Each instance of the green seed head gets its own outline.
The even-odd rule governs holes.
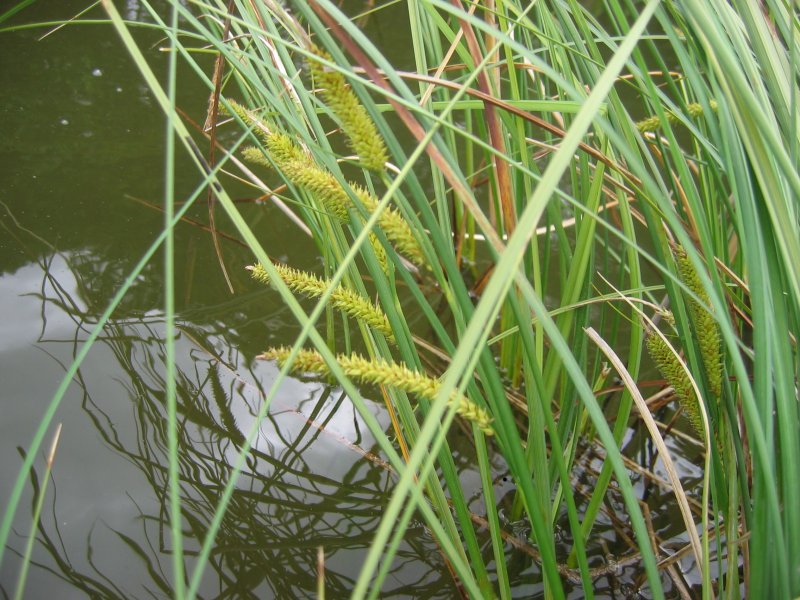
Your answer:
[[[343,372],[348,376],[362,383],[389,386],[433,400],[440,389],[439,381],[412,370],[402,364],[374,359],[366,359],[356,354],[346,355],[339,354],[337,360]],[[448,402],[455,405],[457,414],[474,423],[487,435],[493,435],[491,424],[492,419],[487,412],[465,397],[454,393]],[[301,350],[293,365],[294,371],[311,372],[326,376],[330,376],[330,371],[321,356],[316,352],[308,350]],[[282,367],[290,353],[290,348],[271,348],[258,358],[277,361]]]
[[[684,284],[701,300],[702,304],[698,303],[694,298],[688,298],[688,310],[693,323],[697,337],[703,364],[710,390],[718,398],[721,394],[723,369],[721,347],[721,337],[718,324],[707,307],[710,303],[709,297],[691,261],[683,248],[676,247],[674,253],[679,275]]]
[[[705,440],[704,428],[700,405],[687,372],[678,358],[661,336],[654,332],[648,332],[646,339],[646,346],[651,357],[662,375],[674,390],[680,404],[696,432],[701,439]]]
[[[327,104],[340,123],[352,149],[358,155],[361,162],[366,168],[376,171],[383,171],[388,158],[385,144],[376,127],[358,98],[346,82],[345,78],[340,72],[327,68],[319,61],[309,60],[309,69]],[[314,45],[311,49],[320,59],[332,61],[331,55]]]
[[[334,288],[330,296],[330,301],[332,305],[384,335],[390,341],[394,342],[394,336],[387,317],[380,307],[357,293],[340,285]],[[294,269],[283,265],[274,265],[277,272],[282,281],[291,289],[308,297],[317,298],[321,297],[331,286],[330,282],[319,278],[312,274]],[[257,264],[250,267],[251,275],[254,279],[264,284],[270,284],[269,275],[261,264]]]

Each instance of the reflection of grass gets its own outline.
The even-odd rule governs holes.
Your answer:
[[[742,584],[751,597],[796,597],[800,592],[800,478],[800,421],[796,389],[800,291],[798,211],[798,18],[779,3],[679,2],[632,7],[618,0],[605,2],[607,26],[576,4],[505,2],[464,8],[446,2],[408,3],[408,40],[418,74],[398,73],[362,31],[326,0],[289,3],[233,3],[233,15],[220,2],[174,3],[171,26],[152,15],[180,56],[202,72],[191,52],[210,44],[228,75],[209,82],[240,133],[227,158],[246,140],[285,183],[285,194],[310,232],[322,260],[326,286],[310,314],[305,314],[232,201],[174,108],[174,73],[164,91],[111,2],[102,2],[186,150],[301,330],[247,431],[224,435],[236,422],[218,385],[199,404],[168,376],[144,392],[168,417],[158,421],[158,466],[151,475],[170,501],[173,581],[187,580],[186,596],[196,594],[206,563],[219,569],[219,542],[243,535],[253,458],[272,464],[250,450],[282,380],[308,342],[344,390],[397,476],[382,514],[366,521],[371,546],[356,580],[328,588],[359,597],[383,591],[413,517],[423,521],[446,558],[446,567],[463,596],[511,598],[507,539],[509,523],[523,523],[536,550],[536,593],[560,599],[578,582],[585,596],[593,593],[605,542],[596,525],[603,513],[641,560],[625,583],[662,598],[666,581],[687,588],[657,542],[649,510],[673,507],[673,520],[687,536],[698,575],[686,592],[737,598]],[[639,497],[631,479],[655,462],[625,444],[635,398],[646,434],[662,452],[677,453],[672,423],[658,428],[658,413],[647,399],[643,346],[671,313],[676,335],[670,339],[671,374],[680,395],[696,399],[691,417],[704,443],[704,478],[692,505],[667,455],[660,456],[670,479],[658,484],[670,492]],[[385,434],[335,354],[349,355],[356,344],[370,357],[423,373],[431,353],[444,362],[434,395],[413,404],[401,389],[381,387],[392,422],[392,436]],[[337,288],[376,301],[391,327],[392,346],[363,319],[355,329],[332,299]],[[194,423],[239,452],[231,461],[215,452],[187,458],[185,423]],[[492,418],[492,438],[471,422],[464,436],[449,431],[459,409],[452,394],[462,395]],[[457,443],[473,456],[488,545],[472,516]],[[585,474],[579,456],[588,443],[604,450],[603,463],[581,496],[574,483]],[[201,457],[221,483],[210,495],[185,484]],[[45,418],[12,494],[12,512],[54,409]],[[204,524],[180,529],[180,501],[196,502]],[[421,260],[399,244],[384,215],[395,215]],[[500,463],[507,469],[511,497],[499,503],[494,471]],[[174,370],[172,306],[167,300],[166,365]],[[183,561],[183,539],[203,541],[191,565]],[[607,359],[622,383],[604,405],[609,377]],[[521,101],[548,100],[536,116],[520,110]],[[385,154],[365,149],[365,122]],[[301,499],[262,487],[258,492],[288,502]],[[315,544],[309,544],[302,564],[314,565]],[[238,97],[248,111],[236,113],[227,96]],[[340,155],[343,140],[358,156]],[[247,552],[235,564],[247,570]],[[324,338],[316,327],[324,313]],[[167,299],[175,291],[167,276]]]
[[[303,448],[310,449],[322,431],[310,425],[318,416],[315,411],[294,438],[284,438],[276,422],[273,426],[284,449],[272,455],[252,448],[217,535],[208,563],[224,589],[234,597],[248,597],[266,585],[278,598],[310,594],[316,583],[310,575],[319,544],[332,556],[341,548],[363,546],[379,520],[384,499],[381,480],[366,474],[357,462],[345,477],[346,484],[315,472],[304,458]],[[178,412],[181,426],[178,443],[184,537],[188,556],[203,543],[218,499],[231,472],[230,459],[244,440],[232,413],[232,403],[249,405],[249,414],[255,412],[254,400],[234,390],[242,386],[222,377],[219,365],[203,356],[192,372],[179,371]],[[144,518],[163,533],[168,475],[165,465],[168,451],[164,426],[164,380],[150,358],[128,366],[133,396],[139,399],[135,409],[139,432],[137,449],[126,448],[106,439],[115,449],[139,466],[163,502],[162,513]],[[328,571],[325,577],[332,590],[348,589],[348,574]],[[318,399],[316,412],[326,404],[327,394]],[[169,546],[168,539],[159,538],[158,547]],[[128,354],[123,346],[117,357],[123,360]],[[244,387],[249,396],[254,390]]]
[[[261,436],[273,451],[251,448],[210,554],[209,565],[217,583],[211,584],[207,574],[204,589],[220,588],[229,597],[262,597],[266,590],[275,597],[308,597],[317,586],[313,571],[318,547],[323,547],[328,558],[325,574],[327,591],[335,598],[346,594],[353,584],[349,556],[367,547],[384,509],[392,473],[376,456],[372,464],[357,460],[340,476],[332,477],[308,460],[321,457],[319,448],[341,443],[326,430],[345,397],[333,399],[330,388],[314,399],[309,414],[292,413],[299,427],[285,430],[288,420],[279,413],[270,417]],[[168,458],[163,370],[160,365],[163,350],[161,327],[130,321],[124,325],[107,326],[104,344],[111,349],[124,374],[122,380],[129,389],[136,435],[132,439],[109,417],[86,389],[84,408],[107,446],[140,469],[158,500],[160,511],[140,512],[141,535],[115,530],[120,546],[112,549],[121,561],[127,552],[148,575],[145,586],[158,595],[174,595],[167,569],[171,552],[167,496]],[[265,397],[255,385],[234,375],[226,363],[237,361],[235,350],[220,358],[198,350],[192,363],[177,370],[178,454],[182,508],[181,516],[187,565],[204,541],[220,495],[233,470],[231,462],[244,440],[236,415],[253,415]],[[442,561],[434,543],[423,535],[413,534],[396,560],[397,594],[413,594],[401,582],[409,580],[409,564],[423,582],[428,597],[449,597],[452,593],[450,581],[437,576]],[[92,597],[124,597],[124,590],[111,594],[100,570],[94,575],[76,569],[62,545],[54,541],[44,526],[39,526],[39,539],[56,565],[35,564],[49,570]],[[367,458],[374,455],[348,441],[341,449],[343,459],[354,451]],[[87,562],[93,566],[92,553],[99,553],[89,538]],[[104,554],[113,551],[104,543]]]

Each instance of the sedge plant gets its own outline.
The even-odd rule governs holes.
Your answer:
[[[214,185],[221,206],[253,253],[253,285],[268,283],[297,319],[298,338],[291,347],[265,349],[261,357],[281,367],[258,417],[264,418],[275,391],[291,370],[315,373],[342,386],[397,475],[391,497],[351,594],[355,597],[377,597],[412,517],[425,521],[464,596],[511,598],[520,582],[508,579],[510,522],[523,522],[536,552],[528,576],[544,598],[562,598],[575,589],[592,598],[599,579],[591,564],[606,554],[599,528],[617,521],[650,596],[661,599],[677,577],[642,507],[629,466],[640,458],[624,441],[639,422],[647,393],[689,416],[675,421],[676,431],[699,440],[707,469],[697,489],[671,485],[688,529],[698,579],[679,584],[707,597],[796,597],[800,592],[800,415],[797,404],[800,291],[798,76],[797,16],[786,3],[603,1],[603,17],[574,1],[530,3],[503,0],[482,4],[410,0],[403,5],[413,69],[399,70],[353,20],[328,0],[289,3],[200,0],[171,3],[178,17],[169,25],[143,0],[174,51],[215,92],[217,87],[195,58],[199,47],[217,52],[228,73],[218,95],[225,125],[239,136],[225,158],[240,156],[284,187],[283,197],[312,234],[298,242],[316,245],[323,272],[315,275],[272,262],[201,153],[111,1],[102,4],[168,116],[169,133],[194,157],[204,184]],[[193,599],[257,426],[242,441],[238,460],[180,596]],[[173,481],[170,523],[175,547],[174,578],[182,580],[179,486]],[[451,449],[456,436],[469,447],[481,481],[467,486]],[[394,419],[388,432],[374,419],[360,394],[377,387]],[[588,489],[575,485],[581,454],[599,450],[604,458]],[[660,452],[677,452],[671,426],[653,434],[658,419],[646,419]],[[510,497],[499,498],[491,468],[501,461],[514,488]],[[613,388],[606,359],[610,356],[624,377],[627,384]],[[1,546],[6,544],[18,492],[3,521]],[[658,333],[641,315],[640,305],[661,316]],[[313,298],[314,308],[306,313],[294,294]],[[470,497],[480,497],[483,514],[476,520]]]

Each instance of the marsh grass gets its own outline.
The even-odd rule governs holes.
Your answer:
[[[261,420],[294,361],[310,348],[353,402],[397,477],[357,582],[347,591],[355,597],[377,597],[412,516],[426,522],[464,596],[510,598],[508,520],[527,523],[544,596],[562,599],[575,584],[592,598],[602,540],[593,529],[612,494],[623,534],[636,549],[638,577],[631,578],[658,599],[666,581],[679,578],[666,551],[653,541],[649,509],[631,482],[637,459],[624,451],[629,425],[643,418],[667,465],[665,439],[687,430],[685,421],[661,429],[646,411],[667,392],[644,398],[652,366],[644,348],[660,340],[655,362],[673,360],[667,378],[679,396],[696,400],[696,413],[684,404],[703,449],[704,480],[690,499],[679,484],[675,470],[663,502],[680,506],[698,577],[689,584],[705,597],[794,597],[800,594],[800,417],[797,405],[797,346],[800,301],[797,16],[780,2],[604,2],[602,22],[576,2],[527,4],[504,0],[475,6],[434,0],[407,3],[409,48],[415,72],[398,71],[348,16],[328,0],[284,4],[198,1],[174,4],[169,26],[145,1],[174,58],[185,61],[219,98],[225,124],[240,136],[212,168],[174,107],[174,70],[164,90],[111,2],[102,3],[168,118],[168,138],[193,157],[206,184],[299,324],[296,343],[281,354],[281,369],[257,414]],[[325,286],[307,315],[231,200],[219,175],[247,144],[261,164],[260,179],[284,181],[283,199],[304,223],[323,261]],[[444,359],[444,371],[430,395],[409,393],[378,378],[394,427],[386,433],[367,408],[349,370],[336,358],[357,346],[376,364],[396,363],[422,375],[431,354]],[[185,586],[172,590],[176,596],[193,598],[228,510],[235,510],[235,491],[256,427],[244,434]],[[479,466],[485,519],[476,525],[449,445],[465,434]],[[168,438],[175,581],[184,582],[178,476],[180,439]],[[376,301],[391,332],[341,316],[336,289]],[[31,445],[0,531],[4,548],[23,485],[67,384],[63,384]],[[577,456],[587,444],[603,451],[604,460],[586,495],[576,493]],[[474,422],[449,434],[461,404],[450,399],[460,396],[491,418],[491,438]],[[516,492],[508,513],[499,511],[491,465],[500,457]],[[217,87],[194,57],[211,48],[224,63],[224,83]],[[66,383],[134,277],[132,273],[67,372]],[[609,359],[624,382],[614,403],[604,403]],[[177,432],[175,393],[167,384],[168,431]],[[167,211],[163,239],[181,216]],[[166,314],[173,292],[168,276]]]

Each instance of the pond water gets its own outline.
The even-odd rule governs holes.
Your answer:
[[[0,381],[3,415],[0,426],[0,505],[5,506],[24,454],[67,368],[117,289],[161,230],[164,117],[109,25],[80,25],[59,29],[39,28],[0,33],[0,112],[4,125],[0,148]],[[159,255],[149,263],[102,332],[67,391],[53,422],[64,425],[26,591],[27,598],[171,597],[171,544],[167,527],[164,371],[163,271]],[[294,378],[283,385],[260,432],[221,529],[201,590],[202,597],[307,597],[316,595],[317,550],[324,547],[327,593],[332,599],[348,595],[392,491],[394,475],[374,449],[373,440],[343,393],[318,381]],[[208,231],[189,221],[176,228],[180,461],[187,566],[191,568],[243,435],[249,430],[277,368],[254,357],[268,346],[292,342],[298,329],[273,292],[254,286],[243,267],[253,260],[245,248],[223,237],[222,253],[235,293],[229,293]],[[411,525],[382,591],[388,597],[449,598],[458,594],[440,552],[421,522]],[[255,203],[253,189],[230,187],[255,231],[262,236],[267,252],[297,267],[315,269],[317,254],[298,228],[272,205]],[[3,593],[12,595],[30,522],[33,487],[40,485],[45,460],[40,456],[20,507],[0,575]],[[540,593],[536,564],[524,550],[510,551],[508,568],[520,598]],[[11,20],[15,23],[65,19],[85,8],[86,0],[71,0],[58,3],[35,3]],[[192,119],[202,122],[208,92],[189,76],[180,79],[180,105]],[[371,37],[407,61],[401,30],[374,19],[368,24]],[[160,35],[142,28],[138,37],[158,74],[167,71]],[[179,163],[178,198],[189,196],[200,180],[185,156]],[[467,487],[479,485],[471,454],[457,460]],[[119,6],[128,19],[148,21],[136,0]],[[187,217],[207,223],[208,208],[201,201]],[[378,395],[371,406],[380,422],[390,423]],[[674,526],[667,515],[654,526],[666,538]],[[611,576],[597,584],[614,596],[619,583]],[[498,464],[497,497],[510,495]],[[400,5],[382,18],[404,19]],[[218,225],[223,232],[231,229],[220,214]],[[684,464],[686,477],[702,477]]]

